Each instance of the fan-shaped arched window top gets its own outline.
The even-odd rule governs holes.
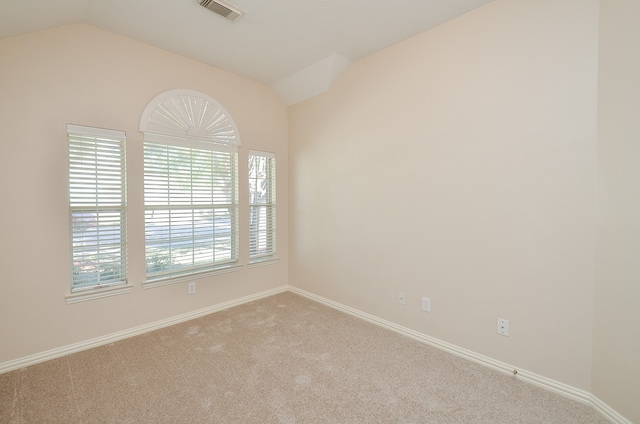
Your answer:
[[[194,90],[182,89],[177,89],[164,92],[152,99],[144,110],[140,122],[139,130],[143,133],[146,141],[170,138],[205,143],[236,148],[241,145],[237,128],[233,120],[225,108],[209,96]]]

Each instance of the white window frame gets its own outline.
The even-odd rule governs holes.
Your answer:
[[[276,245],[276,157],[274,153],[250,150],[248,155],[249,201],[249,262],[251,266],[264,265],[278,261]],[[264,169],[257,169],[250,164],[254,158],[263,160]]]
[[[145,188],[145,262],[147,266],[146,278],[143,287],[150,288],[237,270],[242,267],[239,263],[238,192],[238,150],[240,140],[236,125],[226,109],[208,95],[192,90],[180,89],[165,92],[152,99],[143,112],[140,123],[140,131],[144,134]],[[202,160],[211,154],[213,171]],[[166,151],[166,160],[151,153]],[[211,225],[204,222],[208,213],[212,216]],[[192,172],[195,166],[204,171],[197,175]],[[211,193],[207,195],[201,187],[210,187]]]
[[[69,217],[71,272],[71,293],[66,297],[67,303],[72,303],[126,293],[132,290],[127,281],[126,156],[125,152],[126,134],[121,131],[67,124],[68,153]],[[81,280],[82,276],[94,280],[83,284]]]

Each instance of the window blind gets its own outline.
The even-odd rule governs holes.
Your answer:
[[[249,244],[250,261],[254,262],[271,258],[275,255],[276,247],[275,227],[276,221],[275,155],[263,152],[249,151],[249,194],[250,212],[249,233],[250,237]]]
[[[148,281],[206,271],[230,265],[238,261],[237,232],[237,154],[233,152],[200,149],[178,145],[144,142],[144,182],[146,261]]]
[[[68,125],[69,167],[69,192],[72,274],[72,291],[95,287],[126,282],[127,257],[126,250],[125,132],[70,125]]]

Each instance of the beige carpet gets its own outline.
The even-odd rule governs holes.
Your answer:
[[[609,422],[591,408],[425,345],[291,293],[284,293],[151,333],[0,375],[0,423],[381,423],[541,423],[584,424]]]

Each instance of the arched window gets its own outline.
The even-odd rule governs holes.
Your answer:
[[[238,265],[238,178],[237,151],[240,141],[236,125],[225,108],[205,94],[191,90],[171,90],[156,96],[145,109],[140,120],[140,130],[144,135],[144,179],[146,286],[162,285],[179,281],[184,277],[192,278],[196,274],[230,270]]]

